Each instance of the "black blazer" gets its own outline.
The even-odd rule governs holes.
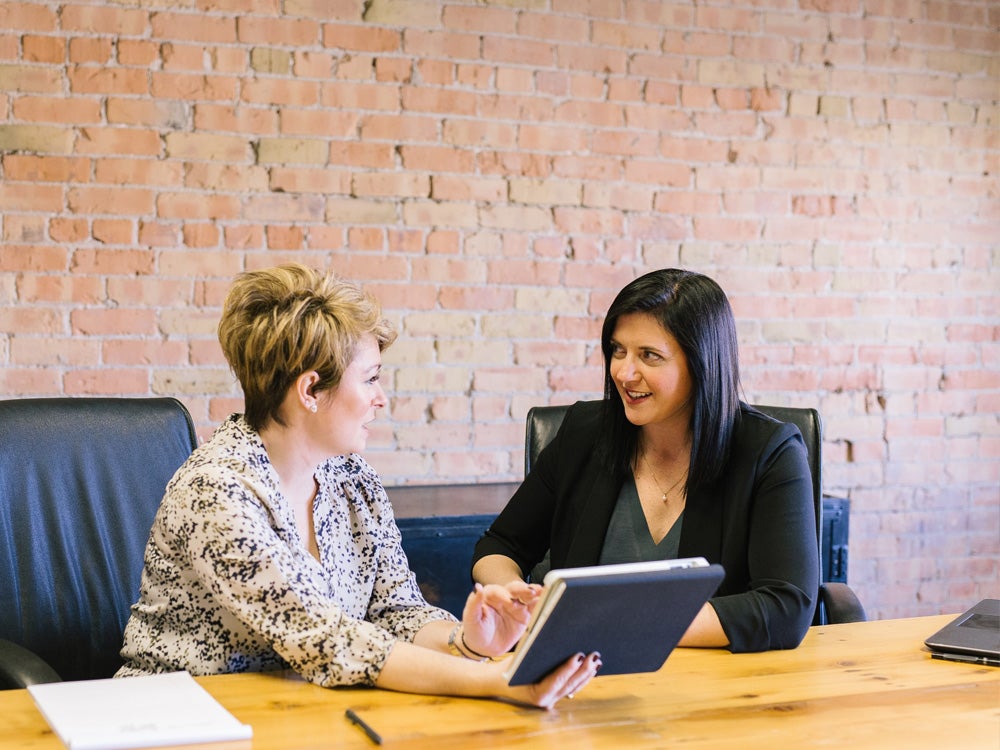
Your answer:
[[[729,462],[719,481],[691,493],[687,499],[678,552],[680,557],[701,556],[724,567],[727,576],[711,601],[734,652],[797,647],[812,621],[819,584],[819,556],[811,478],[806,450],[797,426],[777,422],[742,403]],[[555,438],[540,454],[532,470],[476,546],[472,563],[489,554],[508,555],[526,574],[551,550],[552,568],[575,567],[598,564],[604,538],[621,487],[595,457],[594,449],[599,427],[600,401],[580,402],[570,407]]]

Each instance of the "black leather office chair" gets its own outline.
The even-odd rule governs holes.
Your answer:
[[[816,511],[817,527],[817,537],[822,548],[822,485],[821,481],[822,421],[817,409],[806,408],[754,405],[755,409],[779,421],[795,424],[802,434],[806,445],[808,461],[813,481],[813,494]],[[818,603],[814,624],[866,621],[867,617],[863,605],[850,587],[841,582],[820,582]],[[558,430],[568,407],[564,405],[538,406],[529,409],[526,420],[525,457],[525,475],[529,472],[532,464],[544,446],[550,442]]]
[[[119,651],[131,604],[137,599],[145,545],[154,516],[170,478],[197,445],[191,416],[181,402],[170,398],[51,398],[0,401],[0,689],[18,688],[41,682],[111,677],[120,665]]]

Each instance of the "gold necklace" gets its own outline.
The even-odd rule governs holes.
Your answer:
[[[686,470],[679,479],[665,491],[659,483],[645,453],[643,453],[642,458],[656,487],[661,494],[661,501],[665,503],[668,501],[668,494],[672,492],[683,482],[687,474]]]

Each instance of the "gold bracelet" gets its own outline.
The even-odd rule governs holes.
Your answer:
[[[489,657],[476,658],[463,651],[458,646],[455,639],[460,639],[465,646],[464,633],[459,637],[459,633],[462,628],[462,624],[458,623],[452,630],[447,641],[447,647],[450,654],[464,658],[481,662],[488,661]],[[470,648],[469,653],[475,653]]]

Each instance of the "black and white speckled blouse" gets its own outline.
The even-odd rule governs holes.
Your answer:
[[[116,677],[186,669],[196,675],[291,668],[318,685],[373,684],[396,640],[410,640],[428,622],[455,618],[425,601],[408,566],[389,502],[374,469],[356,453],[324,462],[316,476],[319,488],[314,504],[314,525],[321,561],[308,553],[278,486],[278,478],[260,438],[240,415],[232,415],[180,468],[168,486],[147,545],[139,600],[132,608],[121,653],[125,663]]]

